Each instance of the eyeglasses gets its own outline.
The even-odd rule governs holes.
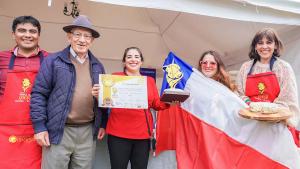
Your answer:
[[[207,67],[210,65],[212,67],[216,67],[217,65],[217,63],[212,61],[200,61],[200,64]]]
[[[82,34],[78,32],[70,32],[72,33],[74,38],[76,39],[80,39],[80,37],[82,37],[86,40],[88,40],[88,41],[92,39],[92,35],[90,34]]]

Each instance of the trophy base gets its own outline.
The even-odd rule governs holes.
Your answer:
[[[180,102],[184,102],[190,95],[191,94],[180,89],[165,89],[160,99],[161,101],[169,103],[176,101]]]

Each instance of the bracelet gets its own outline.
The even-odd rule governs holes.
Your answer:
[[[243,101],[248,104],[252,101],[248,98]]]

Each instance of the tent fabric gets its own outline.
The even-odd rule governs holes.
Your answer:
[[[229,168],[246,169],[255,168],[259,169],[266,168],[286,169],[284,168],[296,169],[300,168],[300,154],[291,134],[286,126],[280,123],[271,123],[245,119],[238,115],[239,110],[246,108],[246,104],[225,86],[209,78],[204,77],[198,70],[184,66],[184,62],[171,53],[165,61],[165,66],[175,64],[179,66],[183,76],[177,85],[180,89],[190,93],[190,97],[185,102],[181,104],[182,109],[172,110],[172,115],[163,119],[161,118],[158,124],[163,124],[173,118],[175,118],[175,147],[178,166],[179,169],[189,168],[191,169],[202,168],[215,169]],[[166,79],[164,79],[162,90],[169,87]],[[158,144],[163,143],[167,140],[159,140]],[[162,133],[158,133],[158,138],[161,138]],[[162,150],[159,144],[157,149]]]
[[[112,70],[107,72],[120,71],[122,66],[121,60],[124,49],[130,46],[137,46],[141,48],[145,57],[144,67],[157,68],[159,78],[162,75],[161,68],[164,58],[169,51],[173,51],[195,67],[202,52],[206,50],[211,49],[218,51],[222,56],[222,60],[229,69],[238,69],[241,63],[247,60],[247,54],[250,42],[256,31],[264,27],[272,27],[278,31],[285,44],[300,36],[300,27],[293,25],[293,19],[300,19],[299,15],[276,10],[266,9],[272,13],[264,12],[265,8],[259,9],[259,15],[253,5],[248,5],[244,6],[241,2],[211,0],[207,1],[177,0],[160,0],[148,1],[142,0],[120,1],[112,0],[106,3],[97,3],[101,1],[80,1],[79,6],[81,13],[88,16],[96,28],[103,36],[99,39],[95,40],[92,47],[92,51],[101,59],[113,66]],[[72,21],[72,17],[64,16],[62,10],[64,5],[64,1],[52,1],[52,6],[48,7],[46,1],[32,0],[23,1],[13,0],[2,0],[0,3],[0,30],[2,33],[4,41],[0,41],[0,49],[5,50],[14,45],[11,35],[10,25],[14,17],[24,14],[30,14],[37,17],[41,21],[42,27],[40,46],[51,52],[59,50],[66,45],[65,32],[61,28]],[[196,9],[207,13],[209,15],[184,12],[184,9],[189,10],[191,5]],[[229,14],[235,17],[247,17],[252,20],[249,22],[237,19],[227,19]],[[153,2],[156,8],[136,8],[137,4],[147,6],[147,4]],[[288,23],[284,26],[278,19]],[[133,6],[122,6],[126,2]],[[171,8],[175,10],[161,10],[162,8],[166,9]],[[261,19],[265,19],[265,23],[259,22]],[[37,8],[30,4],[34,4],[39,7]],[[179,6],[174,7],[175,3]],[[271,22],[275,24],[266,24]]]
[[[251,4],[253,5],[267,7],[275,9],[284,11],[289,12],[300,14],[300,1],[298,0],[276,0],[278,1],[270,0],[235,0],[238,1]]]
[[[120,5],[149,8],[170,10],[208,16],[215,17],[245,21],[269,23],[285,24],[292,25],[300,25],[299,10],[300,3],[291,1],[281,0],[275,2],[267,1],[261,2],[257,0],[252,2],[252,0],[245,1],[241,0],[231,1],[204,0],[203,1],[187,0],[150,0],[152,1],[146,0],[89,0],[92,1]],[[279,13],[272,9],[278,9],[283,10]]]

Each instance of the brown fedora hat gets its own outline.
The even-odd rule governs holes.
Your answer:
[[[65,26],[63,28],[64,31],[68,33],[70,33],[72,29],[78,27],[85,28],[91,31],[94,38],[98,38],[100,35],[97,31],[92,28],[92,25],[90,21],[87,16],[83,15],[81,15],[76,18],[75,19],[71,25]]]

